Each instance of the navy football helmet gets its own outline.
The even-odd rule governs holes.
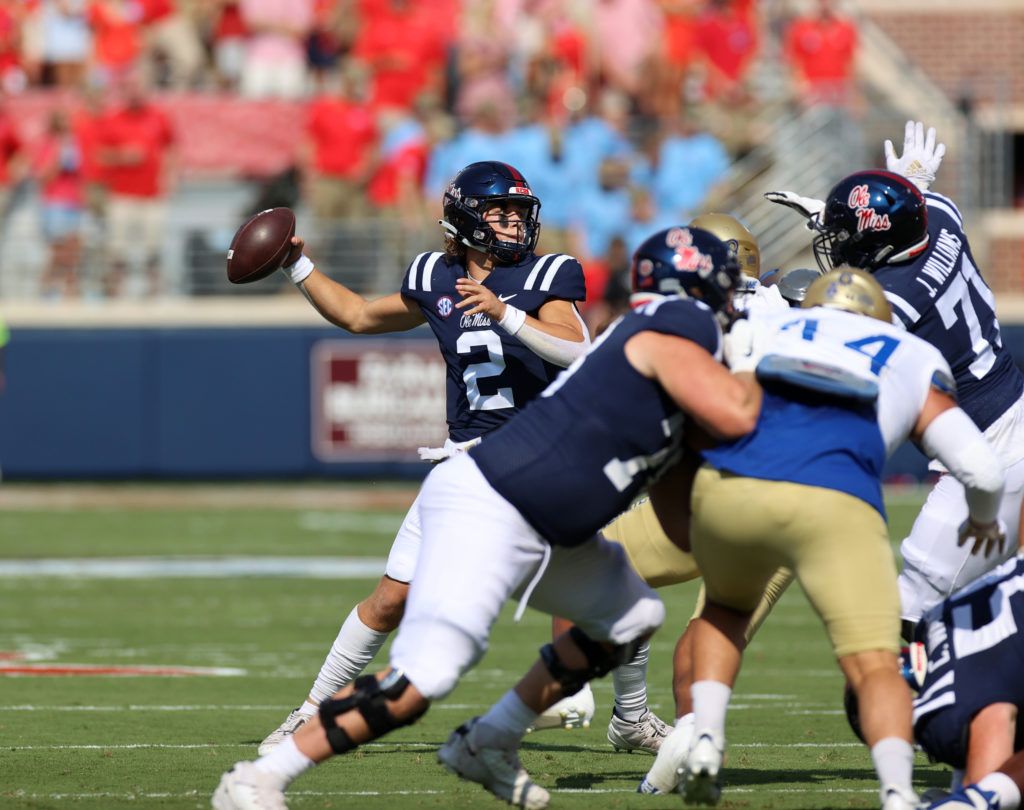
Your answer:
[[[880,170],[858,172],[843,179],[830,192],[824,209],[813,226],[817,233],[813,240],[813,251],[819,265],[825,273],[843,264],[871,272],[884,265],[904,262],[917,256],[926,249],[929,239],[925,199],[919,189],[901,175]]]
[[[443,197],[443,218],[440,223],[456,242],[481,251],[494,258],[498,264],[515,264],[525,259],[535,248],[540,232],[539,215],[540,201],[533,193],[523,175],[511,165],[496,161],[484,161],[470,164],[460,171],[449,183]],[[523,221],[523,241],[507,241],[499,238],[490,225],[482,220],[485,210],[495,204],[516,204],[521,210]]]
[[[716,313],[722,312],[730,302],[732,293],[739,285],[742,274],[735,249],[708,231],[698,228],[679,226],[659,231],[646,239],[634,253],[631,268],[632,304],[637,305],[664,295],[681,294],[702,301]]]

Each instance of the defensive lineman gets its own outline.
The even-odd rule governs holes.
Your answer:
[[[740,666],[745,628],[767,582],[781,564],[790,567],[825,625],[839,663],[863,708],[863,729],[879,777],[883,810],[912,810],[918,801],[912,790],[911,695],[898,669],[900,618],[896,572],[885,523],[880,479],[886,455],[912,435],[930,457],[938,457],[966,488],[965,519],[958,539],[1000,543],[1006,540],[997,518],[1003,483],[1001,464],[969,417],[954,404],[950,368],[936,348],[890,324],[891,312],[880,286],[866,272],[845,268],[827,274],[810,285],[802,311],[750,318],[748,351],[742,351],[742,332],[733,332],[730,351],[733,369],[755,368],[766,394],[756,430],[747,437],[708,450],[693,489],[691,541],[707,590],[707,605],[695,624],[693,696],[696,736],[683,767],[683,793],[692,803],[715,804],[719,800],[718,774],[722,764],[726,710]]]

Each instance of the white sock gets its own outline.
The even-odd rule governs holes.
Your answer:
[[[614,702],[614,711],[620,718],[629,722],[637,722],[647,710],[647,698],[646,677],[650,647],[649,642],[644,642],[630,661],[612,671],[612,679],[615,693]]]
[[[318,705],[311,702],[307,699],[303,703],[298,709],[298,711],[302,716],[310,717],[318,713],[319,709]]]
[[[695,720],[695,728],[698,734],[710,730],[724,737],[726,713],[731,696],[731,688],[723,683],[711,680],[694,681],[691,687]]]
[[[371,629],[360,620],[357,606],[350,613],[343,624],[321,669],[310,692],[310,696],[320,702],[331,696],[342,687],[355,679],[367,666],[383,645],[389,634]]]
[[[1014,780],[1004,773],[996,771],[985,776],[977,783],[979,788],[983,790],[995,792],[999,798],[999,804],[1000,810],[1018,810],[1021,800],[1021,792]]]
[[[477,746],[493,748],[515,748],[526,733],[526,729],[533,724],[538,715],[523,702],[513,689],[509,691],[483,715],[474,727],[473,741]]]
[[[903,791],[912,792],[912,774],[914,755],[913,748],[909,742],[899,737],[887,737],[877,742],[871,749],[872,759],[883,791],[889,787],[895,787]],[[884,802],[884,795],[880,796]]]
[[[287,736],[282,743],[274,748],[272,752],[256,760],[253,765],[258,771],[278,776],[282,779],[282,789],[299,775],[317,764],[298,749],[292,736]]]
[[[678,718],[675,723],[675,727],[679,728],[687,725],[691,727],[695,726],[695,716],[693,712],[691,712]]]

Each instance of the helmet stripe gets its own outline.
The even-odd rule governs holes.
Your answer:
[[[509,164],[504,163],[505,168],[508,170],[514,180],[521,183],[525,184],[525,177],[514,167]]]

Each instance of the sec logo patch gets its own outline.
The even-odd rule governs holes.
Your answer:
[[[448,296],[443,296],[437,300],[436,307],[439,315],[444,318],[448,318],[452,313],[454,309],[454,306],[452,298]]]

